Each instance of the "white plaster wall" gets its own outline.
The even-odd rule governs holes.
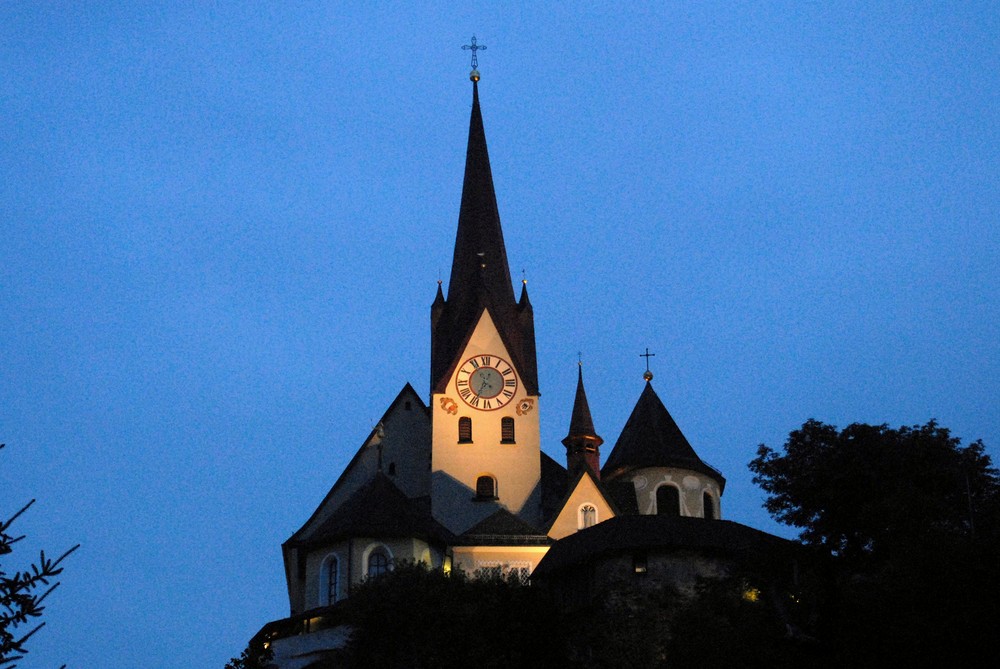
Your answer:
[[[296,583],[296,594],[302,606],[295,611],[306,611],[320,606],[321,569],[326,556],[335,551],[340,561],[340,589],[338,595],[340,600],[348,596],[349,583],[355,585],[363,581],[367,576],[367,557],[374,548],[384,546],[392,558],[393,563],[408,562],[423,562],[432,568],[441,568],[443,560],[442,554],[422,540],[406,538],[402,539],[381,539],[370,537],[362,537],[350,540],[346,539],[311,551],[307,556],[305,580]]]
[[[689,517],[703,517],[703,493],[708,492],[712,497],[716,506],[716,518],[722,518],[721,495],[718,484],[712,479],[698,472],[686,469],[653,467],[640,469],[629,474],[636,491],[639,513],[647,515],[656,514],[656,489],[662,485],[673,485],[679,489],[681,515]]]

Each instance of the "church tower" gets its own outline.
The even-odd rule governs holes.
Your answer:
[[[431,309],[431,509],[436,520],[458,535],[502,508],[531,524],[540,522],[540,445],[538,411],[539,397],[532,308],[523,283],[519,300],[515,300],[490,166],[478,92],[479,72],[472,70],[473,96],[462,197],[447,299],[440,285]]]

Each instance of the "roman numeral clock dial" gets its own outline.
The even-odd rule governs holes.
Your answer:
[[[517,376],[512,366],[504,359],[491,355],[480,355],[468,359],[459,368],[456,378],[456,390],[464,402],[474,408],[482,410],[494,410],[504,407],[514,398],[518,387]]]

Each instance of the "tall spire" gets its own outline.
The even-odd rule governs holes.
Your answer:
[[[443,392],[451,373],[458,362],[457,358],[486,308],[490,315],[529,395],[538,395],[537,374],[532,310],[523,288],[520,303],[515,299],[497,204],[478,93],[479,72],[475,69],[470,77],[473,84],[473,101],[469,130],[463,188],[453,260],[446,300],[436,299],[432,311],[431,392]]]
[[[448,302],[463,306],[469,302],[483,301],[490,307],[494,302],[506,305],[514,302],[514,294],[496,199],[478,94],[478,82],[473,80],[473,103],[469,131],[465,171],[458,227],[451,274],[448,289]]]
[[[600,455],[599,448],[604,440],[596,434],[583,383],[581,362],[578,369],[578,380],[568,435],[562,441],[567,450],[567,469],[573,473],[585,467],[590,469],[596,478],[600,479]]]

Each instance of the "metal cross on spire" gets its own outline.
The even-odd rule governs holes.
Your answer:
[[[471,65],[474,71],[478,68],[477,50],[484,50],[488,47],[484,45],[477,45],[477,40],[474,34],[471,39],[471,45],[462,45],[463,50],[472,50]]]
[[[647,346],[644,354],[639,354],[639,357],[644,357],[646,360],[646,370],[642,377],[647,381],[650,381],[653,377],[653,375],[649,368],[649,357],[655,357],[656,353],[650,353]]]

